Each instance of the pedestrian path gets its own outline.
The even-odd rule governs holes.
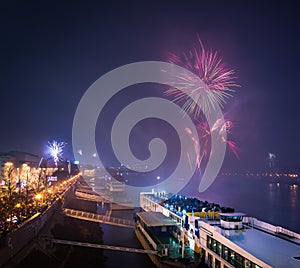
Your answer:
[[[75,192],[75,194],[76,198],[85,200],[89,201],[100,202],[107,203],[111,203],[108,196],[100,195],[96,193],[93,191],[86,189],[82,189],[78,190],[78,188]]]
[[[126,252],[140,253],[153,254],[157,254],[157,251],[141,249],[125,247],[113,246],[109,245],[105,245],[89,243],[79,242],[75,241],[71,241],[56,239],[48,239],[54,243],[71,245],[88,247],[104,249],[121,251]]]
[[[113,225],[118,226],[131,228],[135,228],[135,223],[132,221],[124,219],[112,217],[109,215],[104,215],[92,213],[71,209],[65,208],[64,210],[63,208],[63,213],[67,216],[79,219],[96,222]]]

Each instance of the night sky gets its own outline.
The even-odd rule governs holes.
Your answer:
[[[140,1],[123,4],[103,4],[98,1],[88,3],[72,1],[63,3],[51,1],[41,3],[28,1],[14,1],[0,7],[1,50],[0,61],[1,100],[0,111],[1,117],[0,152],[19,150],[42,155],[48,141],[54,139],[67,142],[65,157],[72,158],[72,122],[77,105],[84,93],[93,82],[108,71],[128,63],[153,60],[166,61],[168,53],[180,53],[191,49],[197,41],[197,32],[207,48],[219,51],[227,65],[236,70],[240,86],[225,108],[226,115],[236,124],[231,135],[240,148],[240,161],[229,153],[224,164],[233,170],[259,169],[266,166],[266,160],[268,152],[274,153],[282,170],[298,170],[300,161],[300,148],[298,139],[300,131],[299,92],[299,12],[295,2],[286,1],[276,4],[271,1],[262,4],[254,1],[220,2],[199,0],[179,3],[154,1]]]

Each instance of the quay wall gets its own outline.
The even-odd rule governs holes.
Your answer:
[[[60,210],[62,205],[62,197],[55,200],[50,207],[46,209],[43,213],[34,216],[29,219],[25,222],[17,229],[9,233],[4,237],[0,237],[0,267],[1,267],[8,263],[14,256],[28,245],[33,239],[37,237],[37,236],[41,230],[52,216],[52,215]],[[63,196],[73,188],[69,187],[62,195]]]

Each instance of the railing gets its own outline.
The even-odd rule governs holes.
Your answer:
[[[282,234],[288,236],[288,237],[298,239],[300,242],[300,234],[297,233],[287,229],[280,226],[275,226],[269,223],[261,221],[255,218],[249,217],[245,217],[243,221],[243,223],[247,223],[254,227],[259,228],[272,233],[277,234]]]
[[[142,193],[140,194],[141,206],[142,208],[147,211],[154,211],[164,213],[164,209],[165,210],[169,211],[167,216],[173,215],[171,216],[174,220],[175,217],[177,222],[182,222],[182,217],[180,216],[168,209],[159,204],[158,198],[156,197],[151,193]],[[208,211],[210,212],[200,212],[198,211],[193,213],[191,212],[186,213],[187,216],[191,216],[200,217],[200,219],[211,220],[219,220],[220,218],[220,212]]]
[[[106,245],[97,244],[74,241],[70,241],[57,239],[49,239],[50,241],[54,243],[71,245],[87,247],[104,249],[121,251],[126,252],[140,253],[153,254],[157,254],[157,251],[150,250],[144,249],[132,248],[116,246]]]
[[[132,221],[124,219],[112,217],[108,216],[109,215],[96,214],[83,211],[76,210],[70,209],[64,209],[63,211],[65,215],[71,217],[85,220],[103,223],[108,224],[125,227],[134,228],[135,228],[135,223]]]
[[[85,199],[93,201],[108,203],[110,203],[111,202],[107,199],[109,198],[104,198],[104,197],[91,192],[86,192],[78,190],[75,191],[75,196],[79,198]]]
[[[277,226],[276,229],[276,233],[281,234],[287,235],[287,236],[295,238],[300,239],[300,234],[296,233],[292,231],[279,226]]]

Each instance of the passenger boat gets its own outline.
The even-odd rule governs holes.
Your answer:
[[[170,195],[164,193],[151,192],[140,194],[140,212],[136,214],[137,226],[135,232],[144,249],[154,250],[157,254],[148,254],[157,267],[213,267],[220,268],[243,267],[248,268],[291,267],[300,267],[300,235],[284,228],[267,223],[228,208],[184,196]]]

